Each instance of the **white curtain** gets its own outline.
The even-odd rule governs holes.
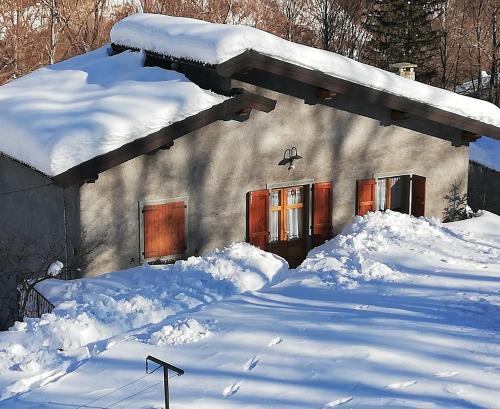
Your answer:
[[[279,224],[280,216],[280,211],[271,211],[270,220],[270,242],[274,242],[279,240],[279,232],[280,228]],[[280,206],[280,191],[272,191],[271,194],[271,207]]]
[[[383,211],[386,210],[386,197],[387,179],[378,179],[377,182],[377,196],[376,198],[377,210]]]
[[[288,239],[296,239],[302,237],[303,225],[303,208],[294,208],[290,209],[287,209],[287,223]],[[302,203],[302,188],[294,188],[287,191],[287,205],[298,204]]]

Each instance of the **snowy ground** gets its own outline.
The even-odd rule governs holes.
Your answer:
[[[500,217],[485,212],[475,219],[443,226],[436,222],[388,212],[369,215],[347,228],[342,235],[313,251],[299,269],[287,272],[278,258],[240,244],[220,252],[165,269],[140,268],[91,280],[85,280],[43,289],[63,304],[46,319],[16,326],[18,330],[0,335],[0,390],[4,399],[0,408],[161,408],[163,396],[160,370],[145,377],[144,360],[149,353],[187,370],[184,376],[170,379],[172,408],[237,408],[320,409],[336,407],[361,408],[385,407],[392,408],[500,408]],[[80,335],[87,324],[94,338],[86,344]],[[67,342],[60,351],[52,345],[43,346],[44,335],[51,342]],[[59,327],[57,334],[42,328]],[[107,323],[113,329],[108,333],[102,329]],[[262,287],[260,291],[237,292]]]

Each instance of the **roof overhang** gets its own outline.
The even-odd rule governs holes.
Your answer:
[[[55,184],[63,188],[82,183],[95,181],[99,174],[129,160],[144,154],[152,153],[160,149],[169,149],[173,144],[175,139],[208,125],[219,120],[229,120],[233,119],[241,121],[247,119],[252,108],[266,113],[275,109],[276,101],[253,93],[244,92],[221,103],[190,117],[172,124],[143,138],[136,140],[107,153],[93,158],[69,169],[62,173],[52,177]]]
[[[427,119],[477,135],[485,135],[500,140],[500,128],[444,110],[435,107],[430,105],[380,90],[375,89],[349,81],[331,76],[322,72],[306,68],[265,55],[259,53],[253,50],[249,50],[216,66],[215,69],[220,76],[238,79],[244,81],[244,73],[254,69],[285,77],[323,89],[330,90],[337,93],[349,95],[371,103],[380,104],[391,109]]]

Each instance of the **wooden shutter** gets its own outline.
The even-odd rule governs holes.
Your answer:
[[[313,220],[312,227],[312,243],[314,247],[319,245],[332,237],[332,182],[326,182],[324,183],[319,183],[313,184],[313,207],[312,216]]]
[[[356,215],[363,216],[367,213],[375,210],[375,191],[376,183],[375,179],[370,179],[366,180],[357,180],[357,210]]]
[[[259,191],[248,192],[247,215],[248,213],[248,239],[249,243],[266,251],[268,247],[269,227],[269,190],[259,190]]]
[[[401,183],[401,212],[407,214],[411,213],[410,212],[410,181],[411,179],[409,175],[403,175],[400,177]]]
[[[186,248],[185,241],[185,203],[182,201],[174,202],[156,205],[147,205],[143,207],[144,225],[144,258],[148,259],[174,255],[180,255],[184,254]]]
[[[411,215],[418,217],[425,215],[425,200],[426,182],[426,178],[418,175],[412,175],[412,188],[411,190],[412,194]]]

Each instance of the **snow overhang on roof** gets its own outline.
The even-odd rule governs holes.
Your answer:
[[[177,72],[155,67],[144,67],[144,53],[130,51],[110,56],[108,46],[95,51],[43,68],[0,87],[0,152],[32,167],[53,178],[56,184],[67,186],[87,180],[95,180],[99,173],[139,155],[172,145],[174,139],[221,119],[229,119],[239,112],[248,115],[249,107],[268,112],[274,108],[275,101],[253,94],[245,93],[232,97],[224,96],[202,89]]]
[[[361,63],[334,53],[290,42],[263,31],[247,26],[216,24],[193,19],[141,13],[132,15],[115,24],[111,31],[111,39],[113,44],[130,48],[142,49],[169,57],[193,61],[214,66],[220,75],[242,79],[240,74],[252,68],[295,79],[321,88],[358,97],[370,102],[381,104],[394,110],[423,117],[477,135],[487,135],[500,140],[500,109],[491,103],[457,94],[453,92],[410,80],[378,68]]]

